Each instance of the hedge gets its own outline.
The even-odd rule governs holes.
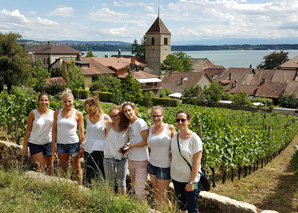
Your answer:
[[[99,96],[99,100],[105,102],[112,102],[113,94],[114,93],[109,92],[95,91],[91,92],[95,95],[98,94]]]
[[[175,107],[179,105],[180,101],[179,99],[163,98],[152,98],[153,104],[153,106],[161,105],[162,106],[168,106]]]
[[[90,91],[88,90],[79,89],[77,90],[73,90],[73,94],[75,98],[85,99],[89,97],[90,95]]]

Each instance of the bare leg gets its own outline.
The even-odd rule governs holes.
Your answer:
[[[75,156],[77,157],[72,158],[73,160],[73,165],[75,172],[75,177],[76,181],[80,184],[78,185],[82,185],[83,175],[81,167],[80,156],[80,155]]]
[[[44,157],[42,152],[38,152],[40,153],[37,153],[33,155],[32,156],[35,161],[37,165],[37,171],[39,172],[43,172],[45,169],[45,162]]]
[[[69,178],[69,174],[67,170],[69,165],[68,164],[69,159],[70,155],[71,154],[59,153],[58,156],[59,161],[63,174],[63,175],[67,175],[68,179]]]
[[[157,194],[154,195],[158,195],[155,198],[158,203],[161,204],[164,202],[165,203],[168,205],[170,211],[172,209],[172,205],[169,199],[168,200],[167,192],[169,188],[169,186],[170,180],[161,180],[157,179]]]
[[[53,173],[53,167],[54,169],[53,165],[54,161],[54,157],[52,154],[51,156],[49,155],[45,156],[44,155],[44,159],[46,166],[46,170],[48,175],[52,175]]]
[[[121,193],[122,195],[126,195],[126,187],[121,189]]]

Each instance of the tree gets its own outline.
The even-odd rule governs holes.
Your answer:
[[[138,41],[135,39],[133,44],[131,46],[131,52],[132,54],[144,56],[145,54],[145,44],[146,36],[144,35],[142,39],[141,44],[138,44]]]
[[[142,91],[140,88],[140,83],[136,80],[130,75],[129,75],[121,81],[121,84],[119,88],[118,89],[127,99],[127,101],[131,101],[134,102],[139,103],[143,100],[143,96]]]
[[[197,104],[201,104],[205,102],[204,97],[203,90],[201,86],[199,85],[191,85],[191,86],[184,88],[183,92],[182,93],[183,102],[185,103],[199,105]]]
[[[284,52],[282,51],[279,53],[278,54],[275,50],[274,52],[270,54],[263,57],[264,61],[256,67],[259,69],[273,69],[277,68],[282,64],[289,60],[288,57],[288,52]]]
[[[30,76],[31,61],[30,60],[25,46],[19,45],[16,39],[23,37],[21,35],[13,33],[5,34],[0,33],[0,91],[4,91],[2,90],[5,83],[9,92],[12,85],[22,85]]]
[[[112,92],[112,93],[116,92],[116,88],[118,88],[121,84],[121,80],[117,78],[112,76],[113,75],[99,75],[97,81],[93,82],[90,88],[90,91],[105,91]]]
[[[222,85],[221,83],[213,81],[208,88],[204,90],[204,96],[207,103],[215,103],[222,99],[224,95],[224,91],[225,89]]]
[[[295,93],[290,93],[292,94],[282,94],[278,100],[278,102],[281,107],[290,108],[297,108],[298,106],[298,99],[297,101]]]
[[[245,91],[240,91],[242,92],[233,95],[232,98],[232,102],[233,100],[232,104],[238,106],[250,106],[253,104],[248,100],[248,96],[249,96],[247,92]]]
[[[30,79],[31,83],[34,85],[34,89],[38,91],[42,91],[43,89],[43,87],[45,87],[47,83],[46,84],[46,79],[49,78],[50,78],[51,74],[45,69],[44,68],[42,64],[41,60],[38,60],[36,64],[32,69],[32,79]]]
[[[169,54],[160,66],[161,70],[168,72],[179,71],[189,72],[193,70],[192,64],[189,59],[190,59],[190,56],[187,56],[187,54],[183,52],[176,52],[178,53]]]
[[[87,53],[86,57],[96,57],[95,54],[94,56],[91,50],[90,49]]]
[[[83,84],[83,79],[80,67],[79,67],[75,65],[75,62],[72,58],[70,66],[71,64],[71,66],[70,70],[66,71],[67,81],[67,86],[72,90],[81,89]]]

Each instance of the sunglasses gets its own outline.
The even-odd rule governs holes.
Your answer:
[[[118,114],[111,116],[109,117],[114,118],[115,118],[120,116],[119,112]]]
[[[180,121],[183,123],[188,120],[186,119],[177,119],[175,120],[178,124]]]

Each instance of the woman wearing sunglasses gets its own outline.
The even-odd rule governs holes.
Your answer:
[[[115,178],[118,185],[121,191],[121,194],[126,195],[126,173],[128,165],[127,164],[127,158],[121,153],[121,148],[125,148],[127,144],[128,138],[128,134],[129,120],[121,112],[121,107],[117,106],[113,106],[109,112],[112,122],[108,122],[106,130],[107,136],[107,140],[106,145],[104,151],[104,167],[106,179],[110,185],[114,185]],[[120,148],[120,152],[118,151]]]
[[[155,203],[158,208],[164,201],[171,209],[171,203],[167,197],[167,193],[169,185],[171,179],[170,174],[170,159],[169,150],[170,146],[171,138],[175,135],[176,131],[173,125],[170,125],[163,122],[164,114],[162,106],[154,106],[151,110],[151,118],[154,125],[149,127],[149,135],[147,140],[148,146],[151,148],[149,162],[147,169],[148,173],[150,174],[150,178],[154,192]]]
[[[179,208],[183,212],[193,213],[194,212],[198,212],[198,200],[201,186],[200,177],[199,171],[201,167],[202,149],[202,142],[200,138],[196,133],[192,132],[189,128],[190,120],[190,114],[186,111],[179,111],[176,115],[176,124],[179,130],[179,132],[172,138],[171,143],[172,158],[171,165],[171,176],[174,184],[175,194],[178,199]]]
[[[90,97],[84,101],[87,112],[88,110],[88,115],[86,115],[87,126],[86,131],[86,139],[84,145],[85,174],[85,182],[91,184],[92,179],[96,178],[101,177],[105,178],[104,165],[103,165],[105,142],[105,132],[107,123],[111,121],[108,115],[104,113],[104,112],[100,105],[99,99],[96,97]]]
[[[127,149],[128,153],[128,163],[130,176],[132,184],[134,187],[137,196],[142,198],[144,201],[146,198],[145,189],[147,178],[147,173],[148,157],[149,159],[148,152],[147,144],[148,132],[148,127],[145,121],[138,117],[138,112],[136,107],[134,103],[130,102],[126,102],[122,104],[122,109],[125,116],[129,119],[130,123],[129,132],[130,144]]]

